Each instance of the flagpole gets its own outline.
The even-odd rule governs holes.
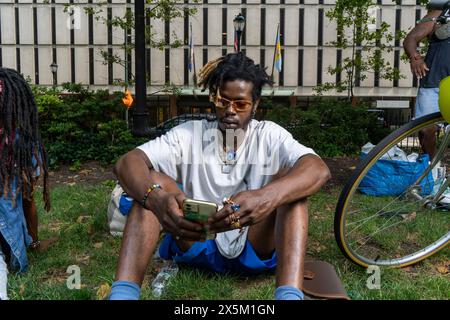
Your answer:
[[[192,43],[192,58],[193,66],[194,76],[193,74],[194,85],[195,89],[197,86],[197,80],[196,69],[195,58],[195,54],[193,42],[192,25],[191,23],[190,27],[191,31]]]
[[[274,68],[276,55],[278,39],[280,24],[278,23],[276,36],[276,40],[274,52],[272,68],[271,77],[272,82],[274,79]]]
[[[195,90],[196,90],[197,86],[197,78],[196,71],[195,56],[193,40],[192,23],[190,23],[190,30],[191,34],[190,39],[190,49],[189,49],[191,54],[193,71],[194,72],[193,77],[194,84],[193,93],[194,97],[197,98]]]
[[[127,92],[128,88],[128,56],[127,52],[128,46],[128,30],[126,30],[125,33],[125,93]],[[128,107],[126,107],[125,117],[127,128],[128,130],[129,128],[129,114]]]

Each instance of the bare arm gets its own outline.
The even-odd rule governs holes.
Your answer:
[[[153,184],[160,184],[164,191],[177,194],[182,193],[173,179],[163,173],[158,172],[154,170],[152,165],[146,154],[142,151],[138,149],[134,149],[123,156],[119,159],[114,168],[113,171],[126,193],[134,199],[138,200],[142,200],[148,188]]]
[[[232,197],[232,201],[240,205],[240,209],[239,213],[241,225],[246,226],[256,224],[263,220],[278,207],[303,199],[317,192],[331,177],[330,171],[322,159],[314,155],[305,155],[299,159],[293,167],[282,177],[273,181],[260,189],[240,192]],[[210,218],[209,222],[212,230],[218,232],[229,230],[231,228],[228,216],[234,212],[229,204],[218,212],[215,216]]]
[[[305,155],[299,159],[286,175],[266,185],[263,189],[266,193],[268,197],[274,201],[276,207],[291,203],[298,200],[306,198],[316,193],[331,177],[329,169],[322,159],[314,155]]]
[[[418,23],[408,34],[405,39],[403,45],[406,53],[410,59],[411,68],[412,74],[419,79],[425,76],[427,71],[429,71],[429,67],[425,64],[424,59],[417,51],[417,47],[419,46],[420,42],[433,32],[435,27],[435,21],[430,21],[428,22]],[[438,10],[433,10],[428,12],[424,18],[434,18],[440,16],[442,11]]]
[[[125,192],[134,199],[139,201],[143,199],[149,187],[154,184],[160,184],[163,189],[156,189],[150,193],[145,204],[145,208],[155,214],[164,229],[174,235],[189,240],[198,241],[206,236],[201,232],[202,227],[195,223],[186,220],[181,209],[182,203],[185,198],[184,194],[178,187],[175,181],[171,178],[163,173],[158,172],[154,170],[150,161],[145,153],[138,149],[134,149],[123,156],[119,159],[113,170]]]

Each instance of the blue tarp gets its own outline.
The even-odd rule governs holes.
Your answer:
[[[380,159],[375,164],[368,172],[361,182],[358,188],[359,191],[365,194],[373,196],[397,196],[401,194],[416,181],[429,165],[429,157],[427,153],[417,158],[417,162],[412,162],[393,160],[388,160]],[[434,183],[431,171],[421,182],[422,192],[423,196],[428,195],[432,192]],[[367,155],[363,152],[361,156],[361,160]]]

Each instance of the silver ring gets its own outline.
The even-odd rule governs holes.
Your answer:
[[[179,236],[175,236],[176,241],[177,240],[180,240],[180,237]]]

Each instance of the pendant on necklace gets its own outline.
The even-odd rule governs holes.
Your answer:
[[[232,166],[228,164],[224,163],[226,164],[222,164],[222,173],[227,174],[229,174],[231,172]]]
[[[231,150],[227,152],[226,155],[226,161],[229,162],[234,162],[236,155],[235,151]]]
[[[226,153],[224,164],[222,164],[222,173],[227,174],[231,173],[233,166],[235,163],[236,156],[236,152],[233,150],[231,150]]]

